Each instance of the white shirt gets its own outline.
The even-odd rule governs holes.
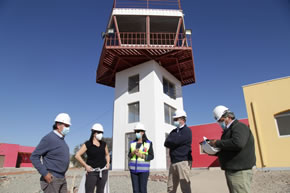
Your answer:
[[[183,124],[183,125],[177,128],[177,132],[178,134],[179,130],[185,126],[185,124]]]
[[[52,131],[61,138],[63,138],[63,137],[60,133],[55,130]]]
[[[232,120],[227,126],[226,124],[226,128],[229,128],[231,125],[235,120]]]

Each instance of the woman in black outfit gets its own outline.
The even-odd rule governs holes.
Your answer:
[[[108,178],[108,170],[110,167],[110,157],[107,145],[102,139],[103,135],[103,128],[101,124],[95,123],[91,130],[91,135],[89,140],[84,143],[80,149],[76,154],[75,158],[84,166],[87,172],[85,186],[86,193],[93,193],[96,186],[97,188],[96,193],[104,193],[104,189]],[[85,162],[81,157],[85,152],[87,155],[87,161]]]

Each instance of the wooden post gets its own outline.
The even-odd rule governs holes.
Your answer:
[[[146,18],[146,29],[147,39],[146,37],[147,41],[147,46],[151,45],[150,44],[150,18],[148,15]]]

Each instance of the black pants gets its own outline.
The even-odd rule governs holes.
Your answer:
[[[131,171],[131,178],[133,189],[133,193],[147,193],[147,185],[149,174],[149,172],[133,173]]]
[[[86,177],[85,187],[86,193],[94,193],[94,190],[96,186],[97,188],[96,193],[104,193],[104,189],[108,178],[108,170],[104,170],[103,172],[102,170],[102,178],[99,177],[99,172],[88,172],[87,176]]]

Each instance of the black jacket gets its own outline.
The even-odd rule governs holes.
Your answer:
[[[239,120],[235,120],[228,129],[223,132],[221,139],[216,142],[216,146],[222,149],[217,155],[220,163],[223,170],[242,170],[251,169],[256,163],[255,151],[254,138],[252,134],[250,129],[244,124],[238,121]]]
[[[190,128],[189,128],[185,125],[184,127],[179,129],[179,132],[177,132],[177,128],[171,131],[169,135],[166,139],[164,145],[166,147],[170,149],[170,153],[171,163],[176,163],[181,161],[185,161],[192,160],[191,152],[192,138],[192,134]]]

